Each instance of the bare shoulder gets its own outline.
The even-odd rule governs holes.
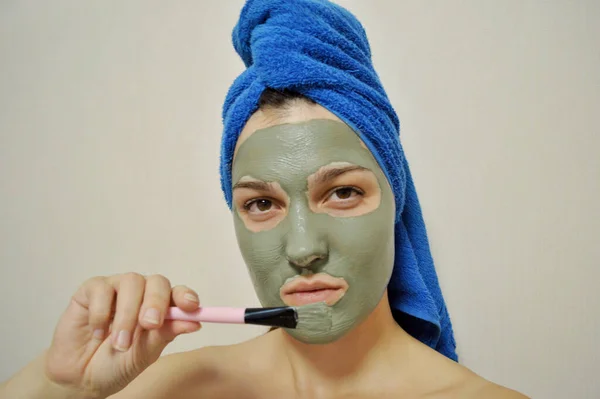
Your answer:
[[[449,395],[455,397],[477,399],[485,398],[486,399],[529,399],[529,398],[516,391],[491,382],[478,375],[464,366],[455,363],[457,369],[460,376],[458,379],[453,391],[457,395]]]
[[[240,393],[247,389],[245,381],[249,374],[248,370],[259,372],[262,367],[267,367],[266,362],[258,361],[254,353],[260,353],[260,347],[265,345],[264,339],[259,337],[236,345],[204,347],[196,350],[163,356],[146,370],[122,391],[110,398],[113,399],[130,399],[142,397],[149,399],[186,398],[195,398],[200,397],[210,399],[227,398],[236,396],[241,397]]]
[[[426,393],[426,397],[436,398],[505,399],[528,399],[527,397],[515,391],[488,381],[468,368],[458,363],[451,360],[427,347],[420,345],[421,352],[418,354],[421,361],[419,374]]]
[[[472,398],[506,399],[529,399],[528,397],[518,392],[508,388],[492,383],[486,380],[477,391],[473,394]]]
[[[454,387],[454,391],[457,395],[454,397],[478,399],[484,398],[487,399],[529,399],[529,398],[516,391],[491,382],[478,375],[464,366],[456,364],[457,368],[461,368],[459,372],[461,377],[457,379],[457,383]]]
[[[149,399],[164,399],[174,397],[183,398],[192,396],[199,386],[204,387],[208,390],[218,385],[220,377],[219,372],[220,368],[218,352],[222,351],[218,348],[207,347],[191,351],[163,356],[143,372],[123,390],[110,397],[110,399],[130,399],[143,397]]]

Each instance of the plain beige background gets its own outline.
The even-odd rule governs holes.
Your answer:
[[[412,167],[428,227],[439,276],[452,315],[462,363],[487,378],[540,398],[599,398],[600,314],[597,286],[600,276],[600,131],[600,3],[593,1],[383,1],[340,1],[357,15],[369,33],[376,66],[401,119],[403,144]],[[26,364],[48,345],[54,325],[76,287],[88,277],[131,271],[165,274],[175,284],[187,284],[199,291],[204,304],[247,306],[258,304],[237,247],[230,217],[220,191],[218,173],[221,104],[230,83],[243,69],[230,43],[230,35],[243,1],[5,1],[0,2],[0,153],[1,381]],[[206,325],[200,333],[180,338],[168,348],[169,352],[242,341],[264,330],[250,327]]]

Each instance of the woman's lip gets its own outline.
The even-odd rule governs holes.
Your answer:
[[[336,289],[326,288],[328,289],[321,289],[310,291],[300,291],[282,295],[282,299],[285,304],[289,306],[299,306],[321,302],[325,302],[328,306],[332,306],[339,301],[346,291],[340,288]]]
[[[280,298],[289,306],[299,306],[319,302],[324,302],[330,306],[338,302],[348,289],[348,283],[342,278],[337,278],[324,273],[307,276],[299,276],[289,281],[280,288]]]

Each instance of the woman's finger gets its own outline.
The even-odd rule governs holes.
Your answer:
[[[160,275],[153,275],[146,278],[146,283],[143,300],[139,316],[139,322],[145,329],[155,329],[160,327],[163,323],[165,315],[170,303],[171,295],[171,285],[168,279]]]
[[[93,332],[93,337],[99,339],[103,339],[106,333],[112,317],[112,311],[116,293],[113,287],[102,278],[98,278],[97,280],[92,281],[85,287],[86,295],[89,301],[89,324]]]
[[[196,292],[188,287],[182,285],[178,285],[180,286],[173,287],[171,297],[172,295],[172,304],[178,307],[183,310],[188,311],[193,311],[198,308],[200,303],[198,295]]]
[[[128,273],[120,276],[113,283],[117,291],[116,310],[112,326],[111,341],[114,348],[120,351],[127,351],[131,345],[133,333],[138,321],[138,317],[145,289],[146,279],[138,273]]]

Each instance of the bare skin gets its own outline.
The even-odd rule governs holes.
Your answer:
[[[0,398],[29,398],[118,399],[141,398],[151,399],[184,398],[204,399],[231,398],[310,398],[314,399],[353,398],[527,398],[521,394],[490,382],[431,349],[408,335],[393,319],[386,294],[366,320],[337,341],[323,345],[310,345],[297,341],[282,330],[276,330],[238,345],[212,347],[161,357],[160,353],[177,335],[199,331],[200,325],[196,323],[164,320],[166,309],[174,305],[190,312],[199,306],[198,294],[184,286],[173,287],[163,275],[146,277],[133,273],[124,275],[93,278],[84,283],[77,292],[58,323],[50,348],[14,377],[0,385]],[[259,110],[250,119],[240,137],[238,145],[256,130],[283,123],[291,123],[314,119],[338,119],[320,106],[299,101],[287,110]]]
[[[180,398],[234,398],[254,399],[270,397],[326,399],[351,398],[498,398],[517,399],[526,397],[516,392],[489,382],[466,368],[448,359],[406,334],[392,319],[386,297],[365,322],[339,341],[321,346],[311,346],[295,341],[282,330],[277,330],[241,344],[222,347],[211,347],[164,357],[113,399],[141,397],[160,399],[170,397],[175,391]],[[148,381],[161,392],[148,392]],[[164,381],[157,384],[156,378]]]
[[[161,388],[153,398],[166,398],[175,391],[181,398],[263,398],[267,397],[328,399],[341,398],[524,398],[521,394],[490,382],[433,350],[407,334],[393,319],[386,295],[381,300],[378,306],[364,322],[338,341],[324,345],[308,345],[295,340],[282,330],[276,330],[239,345],[204,348],[196,351],[169,356],[151,368],[114,399],[122,399],[149,394],[145,381],[163,379],[165,384],[152,384]],[[250,119],[241,134],[237,147],[255,131],[282,123],[295,123],[313,119],[339,119],[321,106],[299,101],[287,110],[259,110]],[[181,373],[175,381],[170,377],[176,372]],[[182,364],[193,365],[183,370]]]

